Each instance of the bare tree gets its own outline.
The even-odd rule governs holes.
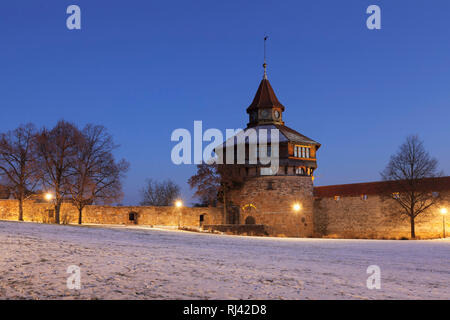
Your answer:
[[[39,165],[42,171],[42,176],[43,186],[55,194],[54,206],[55,208],[55,223],[60,224],[60,209],[63,202],[70,193],[70,177],[74,174],[73,165],[75,161],[77,153],[77,146],[82,138],[82,134],[74,124],[61,120],[57,124],[53,129],[49,130],[44,128],[37,136],[37,150],[39,158]]]
[[[12,194],[10,189],[9,184],[10,184],[8,180],[5,176],[0,174],[0,199],[9,199]]]
[[[180,196],[180,187],[170,180],[166,180],[161,182],[155,181],[151,179],[147,179],[145,187],[141,190],[142,198],[141,205],[160,206],[169,206],[173,204],[176,199]]]
[[[76,153],[72,166],[73,173],[70,177],[69,182],[70,194],[73,203],[77,208],[79,213],[78,218],[78,223],[82,225],[82,215],[84,207],[95,202],[106,204],[121,200],[123,196],[122,189],[122,180],[129,167],[128,162],[123,159],[118,162],[115,160],[112,152],[117,147],[113,142],[112,137],[103,126],[88,124],[82,131],[82,138],[78,140],[76,147]]]
[[[36,160],[35,146],[36,132],[36,127],[32,124],[27,124],[21,126],[14,130],[0,135],[0,174],[4,176],[4,180],[12,193],[19,203],[19,213],[18,220],[23,222],[23,204],[24,200],[34,193],[36,187],[39,181],[39,172]]]
[[[195,196],[207,201],[209,205],[217,200],[223,202],[223,223],[226,223],[226,216],[228,200],[228,195],[229,191],[240,186],[243,182],[243,178],[239,173],[239,168],[235,165],[218,165],[213,162],[209,163],[203,163],[197,166],[197,173],[191,177],[188,181],[191,188],[196,188]]]
[[[220,184],[219,195],[218,193],[219,198],[222,202],[224,207],[223,218],[223,224],[227,223],[227,206],[229,202],[228,197],[229,192],[234,189],[240,188],[244,181],[243,177],[239,174],[241,166],[221,164],[217,166],[217,171],[220,176]]]
[[[221,178],[218,170],[218,166],[215,164],[202,163],[202,164],[197,165],[197,173],[189,178],[188,183],[191,189],[196,189],[194,196],[201,200],[201,205],[210,206],[215,205],[217,201],[217,197],[220,187]]]
[[[438,170],[438,161],[430,156],[426,151],[421,140],[415,134],[407,137],[406,141],[400,147],[397,153],[392,156],[387,166],[381,174],[383,179],[387,181],[391,181],[388,191],[390,195],[398,204],[400,209],[398,213],[409,218],[411,227],[411,237],[415,239],[415,218],[437,203],[437,198],[432,193],[428,186],[427,179],[442,175]]]

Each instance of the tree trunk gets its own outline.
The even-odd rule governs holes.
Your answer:
[[[21,197],[20,196],[18,200],[19,202],[19,212],[18,219],[19,221],[23,221],[23,198]]]
[[[410,217],[411,233],[411,238],[415,239],[413,238],[417,237],[415,235],[415,222],[413,217]]]
[[[58,200],[57,203],[55,205],[55,222],[56,224],[60,224],[60,214],[61,202],[60,204]]]
[[[226,224],[227,209],[226,200],[226,192],[224,187],[223,189],[223,215],[222,224]]]
[[[78,220],[78,224],[81,225],[82,223],[82,212],[83,208],[78,208],[79,213]]]

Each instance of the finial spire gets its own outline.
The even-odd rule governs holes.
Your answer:
[[[266,42],[268,38],[267,34],[264,38],[264,64],[263,62],[264,74],[263,79],[267,79],[267,71],[266,54]]]

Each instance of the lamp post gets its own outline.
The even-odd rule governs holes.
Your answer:
[[[177,200],[175,203],[175,207],[178,208],[179,212],[178,221],[178,228],[180,228],[181,220],[181,208],[183,205],[182,201],[181,200]]]
[[[445,227],[445,216],[447,213],[448,212],[446,208],[441,208],[440,213],[442,214],[443,218],[443,238],[446,238]]]
[[[302,206],[300,202],[294,202],[292,206],[292,209],[297,217],[299,220],[301,217],[298,217],[298,213],[302,210]],[[301,222],[300,220],[298,222],[298,232],[301,233],[301,228],[300,226]]]
[[[50,192],[46,192],[43,196],[44,199],[50,204],[54,204],[55,197],[53,193]],[[47,214],[48,215],[44,218],[49,222],[52,222],[55,217],[55,215],[54,210],[46,210]]]

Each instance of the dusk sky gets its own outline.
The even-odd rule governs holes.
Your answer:
[[[81,126],[92,123],[105,125],[120,147],[116,152],[118,158],[126,158],[131,164],[124,187],[124,204],[134,204],[140,201],[139,191],[148,177],[159,180],[169,178],[181,185],[185,202],[192,202],[187,180],[195,171],[195,165],[174,165],[171,161],[171,149],[176,143],[170,141],[171,132],[179,127],[192,131],[194,120],[203,120],[203,128],[244,128],[248,121],[246,110],[253,98],[263,74],[263,36],[268,35],[267,49],[268,77],[280,101],[285,107],[284,124],[323,144],[319,150],[315,184],[322,185],[377,181],[389,158],[409,134],[418,134],[431,154],[439,160],[440,167],[447,176],[450,172],[450,6],[449,0],[419,1],[344,0],[340,1],[145,1],[20,0],[0,2],[0,104],[2,112],[0,131],[6,131],[28,122],[51,127],[61,118]],[[373,3],[381,7],[382,30],[368,30],[366,8]],[[71,3],[81,7],[81,30],[68,30],[66,9]]]

